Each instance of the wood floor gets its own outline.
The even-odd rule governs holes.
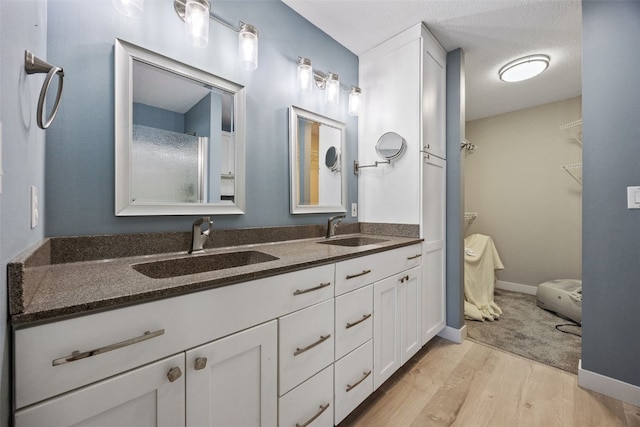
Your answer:
[[[339,427],[356,426],[360,427],[391,426],[395,427],[412,426],[486,426],[499,427],[528,426],[561,427],[578,426],[640,426],[640,408],[622,402],[578,387],[576,375],[468,340],[459,345],[436,337],[352,414],[341,423]]]

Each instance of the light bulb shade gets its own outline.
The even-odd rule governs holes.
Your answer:
[[[348,114],[351,116],[358,116],[360,112],[361,98],[361,89],[356,86],[352,86],[351,92],[349,94]]]
[[[185,24],[187,41],[191,44],[197,47],[206,47],[208,43],[209,33],[209,21],[210,5],[209,0],[187,0],[185,7]]]
[[[126,16],[133,17],[139,17],[143,14],[144,8],[144,0],[112,0],[114,7],[122,14]]]
[[[313,70],[311,64],[311,60],[305,58],[299,57],[298,60],[297,75],[297,79],[298,91],[303,94],[307,94],[312,92],[313,82],[314,84]]]
[[[241,66],[247,70],[255,70],[258,65],[258,31],[254,26],[241,22],[239,34],[239,57]]]
[[[526,57],[520,58],[505,65],[499,71],[499,75],[500,79],[506,82],[516,82],[526,80],[536,76],[544,71],[548,68],[550,60],[549,56],[545,55],[531,55]]]
[[[326,78],[326,90],[325,88],[326,96],[326,101],[327,105],[333,106],[338,105],[339,101],[339,94],[340,90],[339,75],[329,72]]]

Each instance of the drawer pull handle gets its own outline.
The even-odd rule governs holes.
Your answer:
[[[331,285],[331,282],[325,282],[327,283],[322,283],[319,285],[315,287],[301,290],[297,290],[293,292],[294,296],[303,294],[311,292],[322,289]]]
[[[366,372],[363,372],[363,377],[355,383],[351,385],[352,384],[347,384],[346,391],[347,392],[351,391],[352,390],[360,384],[367,378],[371,375],[372,371],[370,370]]]
[[[167,374],[167,378],[168,378],[170,382],[174,382],[182,376],[182,373],[179,367],[172,367]]]
[[[330,404],[326,403],[325,405],[320,405],[320,409],[315,415],[305,422],[301,424],[300,423],[296,423],[296,427],[306,427],[308,426],[318,418],[325,410],[329,408]]]
[[[321,335],[320,339],[306,347],[302,348],[296,348],[296,351],[294,352],[294,356],[297,356],[313,348],[327,340],[331,337],[331,333],[326,335]]]
[[[360,273],[352,275],[347,275],[346,278],[347,280],[355,278],[371,273],[372,270],[370,269],[368,270],[364,270]]]
[[[52,361],[53,366],[58,366],[67,363],[94,356],[128,346],[147,340],[163,335],[165,332],[164,328],[154,332],[147,331],[141,336],[137,337],[120,342],[84,352],[77,351],[73,351],[71,355],[61,358]]]
[[[422,254],[420,253],[418,254],[417,254],[413,256],[407,257],[407,260],[411,260],[416,259],[422,256]]]
[[[205,357],[200,357],[195,359],[194,368],[196,370],[201,370],[205,368],[207,364],[207,358]]]
[[[348,329],[357,325],[363,322],[368,319],[372,316],[371,312],[370,314],[366,314],[359,320],[355,322],[351,323],[348,322],[346,325],[346,329]]]

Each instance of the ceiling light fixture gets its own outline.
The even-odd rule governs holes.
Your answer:
[[[542,54],[536,54],[517,59],[503,66],[499,71],[499,75],[500,79],[506,82],[516,82],[526,80],[536,76],[544,71],[548,68],[550,61],[550,57]]]
[[[114,7],[122,14],[129,17],[140,17],[144,10],[144,0],[112,0]]]
[[[190,44],[199,47],[206,47],[208,43],[209,25],[209,19],[218,23],[239,34],[238,48],[240,64],[245,70],[255,70],[258,65],[258,30],[252,25],[243,22],[239,22],[237,27],[230,25],[213,14],[210,9],[210,0],[174,0],[174,8],[179,17],[186,23],[187,30],[187,39]],[[197,13],[193,17],[191,13]]]

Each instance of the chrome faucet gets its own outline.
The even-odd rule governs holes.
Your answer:
[[[210,217],[203,217],[198,219],[193,222],[192,233],[192,240],[190,254],[195,254],[204,253],[203,246],[206,241],[210,236],[213,228],[213,221],[210,220]],[[203,231],[202,226],[203,224],[207,224],[207,229]]]
[[[330,238],[335,236],[335,231],[338,225],[341,221],[341,219],[345,218],[347,216],[344,214],[340,215],[334,216],[328,219],[327,228],[326,238]],[[334,223],[335,219],[336,220],[338,221]]]

